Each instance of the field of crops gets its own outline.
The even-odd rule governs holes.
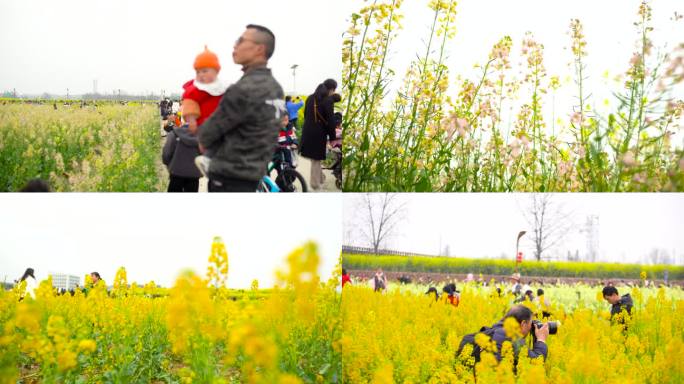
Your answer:
[[[515,270],[515,260],[461,258],[453,257],[370,255],[342,254],[344,268],[369,270],[379,268],[389,271],[425,272],[465,274],[509,275]],[[654,279],[664,279],[664,274],[667,270],[669,279],[674,280],[684,280],[684,267],[672,265],[645,265],[612,263],[524,261],[519,266],[520,272],[527,276],[552,277],[605,278],[618,278],[639,279],[641,272],[645,272]]]
[[[253,281],[251,290],[241,293],[224,288],[228,273],[228,258],[222,243],[214,241],[206,278],[190,272],[183,272],[171,289],[156,288],[153,281],[141,287],[127,282],[125,270],[120,269],[109,292],[100,284],[87,283],[86,293],[79,291],[74,295],[56,295],[49,280],[42,281],[34,299],[28,297],[18,302],[22,287],[0,293],[0,383],[102,383],[340,383],[341,361],[338,339],[341,332],[339,318],[340,296],[335,290],[340,274],[324,284],[318,278],[319,255],[315,244],[307,243],[287,256],[287,268],[277,272],[278,287],[268,291],[260,290],[257,281]]]
[[[630,293],[634,299],[636,312],[624,335],[619,325],[611,325],[608,305],[601,296],[600,288],[585,286],[543,287],[551,305],[552,319],[562,321],[558,333],[547,338],[549,353],[545,363],[527,358],[523,346],[516,376],[510,363],[505,361],[496,366],[487,352],[483,352],[482,362],[477,369],[477,383],[680,383],[684,381],[684,310],[684,292],[679,288],[638,288],[618,287],[620,294]],[[493,288],[459,284],[461,299],[459,307],[425,296],[426,286],[398,286],[391,284],[386,293],[376,293],[365,284],[357,282],[345,287],[342,300],[343,334],[340,342],[343,353],[343,380],[349,383],[439,383],[474,382],[472,373],[464,368],[455,355],[461,338],[499,320],[512,303],[511,296],[498,297]],[[537,313],[537,304],[526,302]]]
[[[652,39],[654,24],[649,2],[643,2],[634,12],[634,51],[623,58],[627,71],[620,69],[609,86],[614,95],[598,100],[590,96],[597,92],[587,81],[587,63],[592,54],[581,20],[568,18],[566,28],[569,34],[567,41],[543,41],[529,33],[516,42],[502,30],[500,40],[476,66],[479,74],[467,75],[451,72],[447,64],[448,57],[460,54],[448,49],[454,39],[477,40],[478,36],[459,36],[456,22],[457,4],[455,0],[425,1],[433,16],[427,21],[432,27],[424,37],[425,47],[418,51],[406,72],[397,76],[392,60],[397,38],[402,32],[403,0],[373,0],[352,16],[343,47],[343,92],[345,96],[345,191],[684,191],[684,153],[681,141],[673,136],[681,130],[684,101],[680,98],[684,79],[684,41],[668,47]],[[544,44],[569,46],[567,62],[572,70],[571,79],[565,80],[545,68]],[[564,105],[555,105],[555,95],[562,92],[574,96]]]
[[[130,103],[126,105],[98,102],[97,106],[89,105],[83,108],[76,102],[70,105],[56,104],[57,109],[51,104],[4,104],[0,106],[0,191],[15,191],[21,189],[31,179],[39,178],[47,181],[53,191],[156,191],[165,190],[160,156],[161,150],[158,111],[154,104]]]

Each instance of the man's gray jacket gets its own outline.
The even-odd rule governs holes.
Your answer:
[[[210,151],[212,159],[209,170],[209,177],[215,179],[235,179],[251,181],[258,181],[264,176],[275,149],[282,116],[286,113],[283,89],[272,75],[271,70],[263,66],[248,69],[239,81],[228,88],[223,96],[217,109],[199,128],[199,142]]]

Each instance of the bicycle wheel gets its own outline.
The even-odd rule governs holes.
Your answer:
[[[282,192],[308,192],[308,187],[304,178],[301,174],[294,169],[289,167],[286,167],[279,172],[276,178],[276,183]]]

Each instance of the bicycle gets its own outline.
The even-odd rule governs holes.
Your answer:
[[[263,193],[273,193],[282,192],[276,183],[267,175],[265,175],[260,181],[256,192]]]
[[[259,182],[256,192],[266,193],[289,192],[307,192],[308,188],[304,177],[294,169],[296,166],[296,155],[287,148],[278,148],[269,165],[267,172]],[[203,176],[208,178],[209,159],[203,156],[199,156],[195,158],[195,163],[197,167],[201,172]],[[270,175],[275,169],[277,176],[275,180],[271,179]],[[289,155],[292,160],[287,162],[287,151],[290,151]]]
[[[296,169],[296,156],[295,152],[288,148],[284,147],[278,147],[268,168],[267,174],[262,180],[259,185],[259,192],[308,192],[308,187],[304,178]],[[275,169],[277,175],[274,182],[270,176]],[[288,162],[288,156],[290,160]]]

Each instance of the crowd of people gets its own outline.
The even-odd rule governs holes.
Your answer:
[[[267,66],[275,50],[275,36],[268,28],[258,25],[248,25],[233,47],[233,62],[242,67],[243,75],[237,82],[229,86],[218,78],[221,68],[218,56],[207,48],[194,59],[196,77],[183,85],[184,92],[180,101],[164,100],[160,103],[160,115],[165,122],[166,140],[161,157],[170,174],[168,192],[198,192],[200,177],[205,176],[209,181],[208,188],[210,192],[255,192],[275,154],[285,153],[284,158],[294,168],[292,151],[299,150],[302,156],[311,160],[310,187],[319,191],[325,179],[321,165],[333,148],[341,149],[341,115],[334,113],[334,105],[342,99],[336,92],[337,82],[331,78],[322,82],[306,100],[290,95],[285,96],[283,90]],[[304,119],[299,137],[299,110],[304,108]],[[334,164],[340,168],[339,176],[341,179],[341,164]]]

